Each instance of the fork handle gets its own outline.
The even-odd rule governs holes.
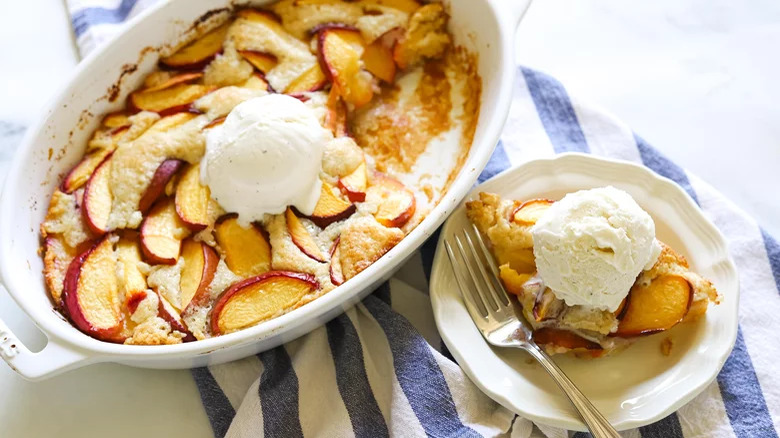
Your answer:
[[[569,378],[551,359],[546,353],[533,343],[523,344],[522,348],[534,357],[546,370],[568,398],[577,411],[592,435],[596,438],[620,438],[619,433],[614,429],[606,418],[601,413],[585,396]]]

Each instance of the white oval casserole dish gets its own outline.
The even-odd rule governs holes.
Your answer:
[[[481,111],[472,147],[462,169],[438,204],[419,225],[386,255],[344,285],[308,304],[280,317],[238,332],[197,342],[166,346],[133,346],[101,342],[78,331],[54,309],[44,285],[38,228],[44,217],[48,200],[60,178],[81,156],[88,137],[105,112],[116,109],[119,105],[105,99],[120,78],[117,103],[121,101],[157,63],[157,49],[175,41],[197,20],[209,11],[236,6],[239,2],[206,0],[174,0],[163,2],[133,19],[122,33],[82,62],[64,90],[48,107],[41,119],[30,128],[18,151],[7,178],[0,203],[0,279],[12,297],[48,338],[48,345],[38,353],[30,352],[0,320],[0,356],[25,379],[37,380],[92,363],[113,362],[148,368],[190,368],[231,361],[269,349],[303,335],[349,308],[391,275],[438,227],[470,189],[492,153],[508,113],[515,70],[513,43],[516,28],[530,0],[446,0],[451,15],[450,30],[458,44],[479,55],[478,69],[482,80]],[[259,6],[271,1],[249,2]]]

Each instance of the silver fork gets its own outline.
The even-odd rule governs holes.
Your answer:
[[[513,300],[508,295],[500,281],[494,259],[488,251],[480,233],[474,225],[462,229],[460,234],[454,233],[454,245],[459,256],[458,258],[449,240],[445,239],[444,245],[466,306],[473,320],[485,339],[492,345],[500,347],[513,347],[525,350],[541,364],[569,399],[593,436],[597,438],[621,437],[607,420],[567,376],[533,340],[531,328],[522,316],[518,317]]]

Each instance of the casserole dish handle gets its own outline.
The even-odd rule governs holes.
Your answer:
[[[6,324],[0,318],[0,355],[10,367],[24,378],[33,381],[41,380],[66,371],[86,365],[90,357],[68,346],[59,343],[50,338],[47,344],[41,351],[36,353],[31,351],[25,346],[20,341],[10,330]]]

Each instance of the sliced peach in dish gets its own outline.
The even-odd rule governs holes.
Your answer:
[[[271,271],[259,276],[253,277],[237,283],[230,287],[217,301],[212,312],[211,326],[213,334],[221,334],[230,333],[251,326],[270,318],[288,309],[297,303],[305,296],[319,289],[319,285],[314,276],[302,273],[283,271]]]
[[[285,213],[285,217],[288,231],[294,244],[305,254],[311,258],[319,262],[326,262],[325,257],[309,231],[308,231],[300,220],[290,208],[288,208]]]
[[[383,44],[382,39],[378,39],[366,47],[362,57],[365,69],[376,77],[388,83],[393,84],[396,73],[396,65],[393,59],[392,50]]]
[[[44,240],[44,273],[46,284],[53,300],[58,307],[61,303],[64,280],[70,263],[74,257],[74,250],[69,248],[60,236],[56,235],[48,235]]]
[[[256,223],[245,228],[239,224],[236,215],[231,214],[224,216],[217,220],[215,231],[215,236],[218,244],[224,254],[226,264],[232,272],[241,277],[247,277],[259,275],[270,270],[271,264],[271,246],[265,233]]]
[[[97,149],[85,155],[79,163],[68,173],[61,186],[62,191],[69,194],[82,187],[88,180],[94,172],[97,167],[112,153],[112,149],[105,148],[101,149]]]
[[[192,102],[212,91],[215,87],[197,84],[188,84],[178,84],[164,89],[149,91],[143,90],[132,93],[129,97],[129,105],[132,110],[137,111],[141,110],[155,112],[163,116],[174,114],[179,112],[188,111]]]
[[[208,63],[222,50],[222,45],[228,30],[230,24],[224,24],[182,48],[172,55],[161,59],[160,62],[167,67],[194,69],[205,66]]]
[[[339,36],[344,41],[349,44],[357,52],[359,56],[363,54],[366,44],[359,29],[355,27],[341,23],[334,23],[324,23],[316,26],[309,31],[311,35],[318,35],[323,32],[330,32]]]
[[[146,290],[142,290],[144,291],[136,292],[129,296],[126,296],[125,302],[125,306],[128,313],[127,317],[129,317],[137,311],[139,306],[143,300],[147,298],[147,294]]]
[[[318,60],[323,71],[330,80],[338,93],[346,102],[358,108],[367,104],[373,98],[373,86],[370,74],[361,70],[360,63],[361,51],[357,50],[356,38],[361,34],[357,32],[343,29],[324,29],[318,33]]]
[[[139,265],[142,261],[141,250],[136,233],[128,233],[120,238],[117,244],[117,257],[122,266],[122,282],[125,292],[126,300],[130,300],[133,296],[142,295],[142,300],[145,296],[145,292],[148,288],[145,275],[139,270]],[[132,309],[130,313],[135,313]]]
[[[408,14],[414,13],[422,4],[415,0],[370,0],[366,3],[372,3],[381,5],[387,7],[393,8],[404,12]]]
[[[69,266],[64,283],[63,296],[63,304],[70,318],[78,329],[91,336],[102,340],[114,342],[121,342],[118,336],[123,327],[123,323],[116,271],[116,260],[111,239],[107,236],[100,240],[93,246],[75,258]]]
[[[248,8],[244,8],[237,12],[237,17],[264,24],[275,29],[277,28],[283,31],[280,18],[274,13],[270,11],[260,9]]]
[[[340,237],[337,237],[332,246],[330,253],[330,261],[329,274],[331,282],[332,283],[337,286],[342,284],[345,280],[341,264],[340,249],[339,250]]]
[[[375,199],[379,200],[377,211],[374,215],[377,221],[381,224],[387,227],[401,227],[413,216],[416,206],[416,200],[413,192],[407,188],[404,184],[393,178],[383,175],[379,175],[367,190],[367,198]]]
[[[160,294],[158,292],[158,316],[170,324],[172,330],[178,331],[184,334],[182,341],[185,342],[191,342],[196,340],[196,339],[189,330],[186,324],[183,320],[180,313]]]
[[[270,85],[268,83],[260,73],[256,72],[250,76],[241,86],[242,87],[256,90],[271,91]]]
[[[143,92],[150,92],[157,91],[172,87],[176,85],[190,83],[198,80],[203,77],[203,73],[199,72],[188,72],[186,73],[182,73],[175,75],[164,81],[160,83],[153,86],[142,89]]]
[[[110,113],[105,116],[102,121],[102,125],[108,128],[118,128],[130,125],[131,124],[128,118],[130,116],[124,111],[116,111]]]
[[[285,88],[284,92],[285,94],[296,95],[305,92],[311,92],[321,90],[327,83],[327,79],[319,64],[315,64],[295,79]]]
[[[678,275],[665,275],[656,278],[648,285],[635,285],[628,294],[626,306],[615,335],[624,337],[655,333],[670,329],[685,318],[693,299],[693,291],[688,281]]]
[[[141,242],[143,254],[150,263],[157,264],[175,264],[179,256],[181,247],[181,241],[191,233],[186,226],[179,218],[176,212],[174,199],[168,198],[158,202],[144,219],[141,225]]]
[[[347,109],[346,105],[335,89],[331,89],[329,93],[326,109],[325,127],[331,131],[335,137],[341,137],[349,135],[349,131],[347,123]]]
[[[175,199],[176,211],[182,221],[192,230],[197,232],[206,228],[209,224],[209,210],[210,191],[208,187],[200,184],[199,164],[191,164],[184,171],[176,188]]]
[[[161,163],[156,170],[146,190],[139,201],[139,210],[143,213],[147,212],[156,201],[164,194],[166,186],[174,176],[185,163],[183,161],[175,159],[168,159]]]
[[[365,201],[368,182],[366,164],[364,160],[353,172],[339,179],[338,184],[339,188],[344,192],[349,200],[353,202],[361,202]]]
[[[570,331],[546,327],[543,327],[533,331],[533,338],[536,343],[540,345],[545,345],[549,344],[570,349],[577,349],[598,350],[602,349],[601,345],[595,342],[584,338]]]
[[[262,73],[267,73],[277,65],[278,61],[276,56],[271,54],[252,50],[242,50],[238,52],[253,66]]]
[[[208,287],[211,283],[214,277],[217,267],[219,261],[219,257],[214,249],[202,242],[198,242],[191,239],[183,241],[181,255],[184,261],[180,279],[181,301],[179,310],[184,311],[190,304],[197,305],[201,305],[208,301],[209,296],[208,291]]]
[[[512,214],[512,220],[516,223],[522,225],[534,225],[554,202],[554,201],[547,199],[533,199],[524,202],[516,208]]]
[[[333,187],[330,183],[322,182],[321,194],[312,214],[308,218],[322,229],[334,222],[344,219],[352,215],[356,210],[355,205],[350,202],[339,197]]]
[[[109,155],[95,170],[87,182],[84,193],[83,200],[83,212],[85,220],[89,228],[96,234],[101,235],[110,230],[108,224],[113,200],[110,186],[111,160],[112,155]]]

